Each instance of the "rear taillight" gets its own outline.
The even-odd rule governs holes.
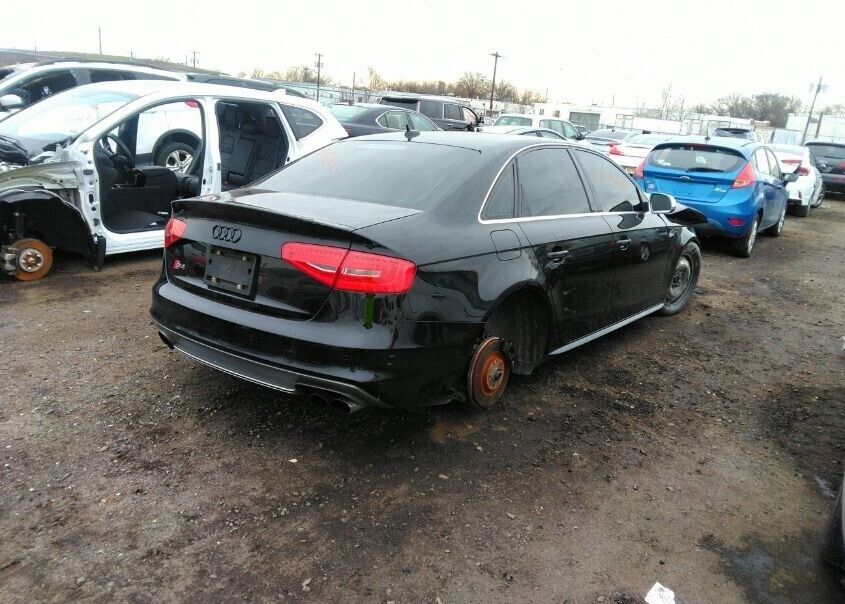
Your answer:
[[[802,162],[801,161],[800,159],[784,159],[783,158],[782,163],[790,165],[798,165]]]
[[[164,247],[169,248],[181,240],[187,228],[187,223],[179,219],[174,218],[170,218],[166,224],[164,231]]]
[[[801,165],[795,172],[797,174],[801,176],[805,176],[810,174],[809,168],[805,166]]]
[[[752,185],[756,182],[756,179],[752,164],[748,161],[745,166],[739,174],[732,185],[731,189],[736,189],[748,187]]]
[[[281,258],[315,280],[327,286],[342,291],[378,294],[401,294],[409,291],[414,281],[416,266],[409,261],[382,255],[347,250],[343,248],[313,244],[289,242],[282,245]]]
[[[638,166],[635,171],[635,177],[638,179],[643,179],[644,177],[644,168],[646,161],[647,160],[643,160]]]
[[[613,155],[624,155],[624,153],[620,150],[616,144],[611,144],[609,148],[608,154]]]

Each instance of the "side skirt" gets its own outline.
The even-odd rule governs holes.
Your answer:
[[[569,343],[549,353],[550,356],[566,352],[601,337],[614,331],[639,319],[649,315],[663,308],[664,304],[661,303],[606,327]]]

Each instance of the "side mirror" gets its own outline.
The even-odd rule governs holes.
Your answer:
[[[576,139],[579,140],[583,140],[585,139],[585,135],[583,132],[577,131],[577,134]]]
[[[21,97],[17,95],[13,94],[8,94],[6,95],[0,96],[0,110],[7,110],[5,111],[22,108],[23,104],[23,101]]]
[[[672,212],[676,209],[677,203],[673,196],[660,193],[652,193],[650,196],[650,204],[652,213],[659,214],[668,214]]]
[[[793,172],[794,173],[786,173],[782,174],[782,179],[784,183],[790,183],[795,182],[798,180],[799,176],[798,174]]]

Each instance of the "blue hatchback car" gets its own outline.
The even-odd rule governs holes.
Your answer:
[[[727,137],[691,137],[673,139],[655,146],[637,170],[636,179],[647,193],[658,192],[674,196],[679,202],[704,213],[708,223],[694,227],[700,235],[713,235],[731,238],[734,251],[741,257],[750,257],[759,231],[778,237],[782,231],[787,210],[788,194],[785,184],[797,180],[797,175],[782,172],[774,154],[768,146],[759,142]]]

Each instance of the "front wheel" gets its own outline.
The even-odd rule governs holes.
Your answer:
[[[685,246],[674,267],[665,303],[659,314],[666,316],[677,314],[686,306],[693,294],[699,277],[701,266],[701,253],[698,243],[690,242]]]
[[[28,238],[15,241],[10,247],[16,250],[17,254],[15,265],[15,278],[21,281],[33,281],[41,279],[50,272],[53,261],[52,249],[45,243],[38,239]]]

